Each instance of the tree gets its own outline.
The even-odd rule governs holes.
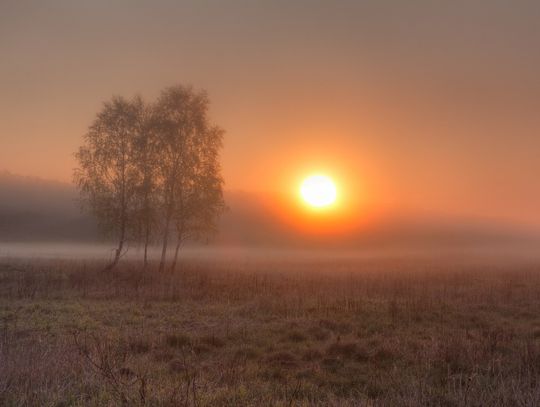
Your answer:
[[[224,207],[222,189],[223,182],[219,162],[219,154],[222,144],[223,130],[210,123],[208,116],[209,100],[205,92],[196,92],[191,87],[176,86],[168,88],[163,91],[154,107],[153,117],[157,147],[160,153],[157,170],[161,186],[161,205],[163,216],[163,242],[159,270],[164,271],[169,240],[172,231],[176,232],[177,243],[173,263],[171,269],[175,268],[180,245],[188,238],[198,238],[212,231],[215,226],[215,220]]]
[[[127,100],[121,97],[114,97],[111,101],[106,102],[84,137],[84,144],[75,155],[79,165],[74,174],[74,178],[81,192],[83,207],[87,208],[96,216],[101,227],[116,238],[118,242],[113,261],[107,266],[106,271],[114,268],[121,258],[131,228],[137,215],[136,190],[140,174],[139,165],[136,158],[137,144],[141,138],[144,127],[144,102],[138,97],[131,100]]]
[[[217,127],[208,127],[196,140],[195,146],[196,163],[190,170],[190,178],[178,177],[176,200],[173,215],[177,242],[171,267],[171,271],[175,270],[180,247],[187,240],[193,240],[202,238],[213,232],[217,231],[217,219],[225,207],[223,198],[221,170],[219,163],[219,152],[221,148],[223,131]]]
[[[176,240],[176,248],[171,269],[175,268],[180,247],[186,239],[198,239],[216,230],[216,221],[224,206],[222,189],[223,183],[219,161],[219,155],[222,145],[223,130],[210,123],[208,116],[209,101],[205,92],[196,92],[190,87],[177,86],[164,89],[155,105],[147,106],[138,96],[130,101],[117,96],[104,105],[84,137],[84,144],[76,155],[79,165],[75,172],[75,180],[81,191],[83,207],[88,208],[97,218],[103,229],[113,235],[118,241],[113,261],[105,269],[112,269],[119,261],[129,239],[136,239],[144,244],[144,268],[148,266],[148,247],[159,228],[162,241],[160,271],[164,270],[169,241],[173,233]]]
[[[158,180],[156,174],[156,163],[159,159],[155,134],[153,130],[151,115],[149,110],[146,106],[142,111],[142,131],[138,133],[134,141],[134,149],[133,153],[137,171],[137,181],[135,191],[135,195],[137,211],[135,219],[136,220],[134,234],[143,244],[143,268],[146,269],[148,265],[148,250],[155,227],[158,222],[158,213],[157,209],[158,195]]]

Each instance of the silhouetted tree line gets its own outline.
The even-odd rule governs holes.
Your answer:
[[[174,244],[174,254],[170,269],[175,270],[179,249],[186,240],[201,238],[216,230],[216,221],[224,206],[222,187],[223,183],[219,158],[224,131],[210,122],[208,115],[209,99],[205,91],[194,91],[191,87],[175,86],[163,90],[155,103],[147,104],[139,96],[129,100],[122,97],[115,97],[105,103],[84,137],[84,143],[76,154],[78,165],[73,176],[80,190],[83,206],[94,214],[103,230],[116,237],[118,242],[114,257],[107,269],[115,267],[126,250],[128,242],[133,241],[144,246],[144,267],[148,267],[148,247],[153,242],[161,242],[160,272],[165,269],[168,248]]]

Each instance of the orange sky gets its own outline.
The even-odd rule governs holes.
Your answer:
[[[155,1],[144,5],[130,1],[106,2],[3,2],[0,6],[0,144],[0,168],[19,174],[69,181],[74,163],[72,155],[101,103],[114,94],[129,96],[139,93],[152,100],[163,86],[186,82],[208,90],[212,101],[212,117],[227,130],[222,162],[227,189],[275,194],[277,206],[283,199],[297,204],[295,192],[302,178],[313,172],[325,172],[334,177],[342,189],[343,214],[386,209],[486,218],[540,225],[540,159],[540,105],[539,2],[527,1],[455,1],[442,4],[429,1],[346,1],[246,2]]]

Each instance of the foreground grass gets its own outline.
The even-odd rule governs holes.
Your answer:
[[[4,260],[0,267],[0,405],[68,406],[73,405],[239,406],[244,405],[337,405],[530,406],[540,405],[540,270],[533,264],[460,263],[456,261],[406,261],[398,259],[331,262],[220,264],[193,261],[183,264],[182,270],[173,275],[139,270],[134,264],[124,264],[116,273],[102,274],[98,263],[47,261],[22,262]]]

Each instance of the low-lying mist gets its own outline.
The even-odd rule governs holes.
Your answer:
[[[251,269],[280,272],[311,269],[317,272],[353,272],[378,269],[388,271],[399,265],[399,270],[412,268],[422,270],[460,269],[461,267],[496,268],[502,267],[507,268],[540,265],[540,254],[535,246],[494,246],[421,248],[361,248],[356,250],[338,249],[319,250],[248,247],[188,246],[180,251],[180,264],[206,264],[220,269],[229,267],[240,270]],[[0,243],[0,262],[53,260],[85,262],[90,261],[108,262],[114,257],[114,245],[102,243],[28,242]],[[138,247],[130,247],[122,257],[122,261],[137,266],[142,264],[142,249]],[[152,247],[149,251],[149,261],[157,264],[160,254],[160,248]]]
[[[491,223],[419,217],[388,217],[357,230],[340,235],[308,235],[299,232],[282,221],[271,212],[263,198],[249,193],[227,192],[226,199],[229,209],[221,218],[218,234],[207,241],[188,244],[181,252],[181,258],[245,261],[286,259],[290,261],[321,261],[325,259],[350,259],[386,257],[423,257],[435,258],[448,255],[469,258],[510,256],[531,258],[535,256],[540,239],[537,233],[514,227]],[[4,172],[0,178],[0,256],[23,258],[66,258],[109,259],[114,253],[115,244],[103,239],[93,218],[80,211],[77,192],[72,185],[17,176]],[[133,244],[128,246],[123,258],[132,259],[141,258],[141,249]],[[149,258],[157,258],[159,253],[157,248],[151,248]]]

